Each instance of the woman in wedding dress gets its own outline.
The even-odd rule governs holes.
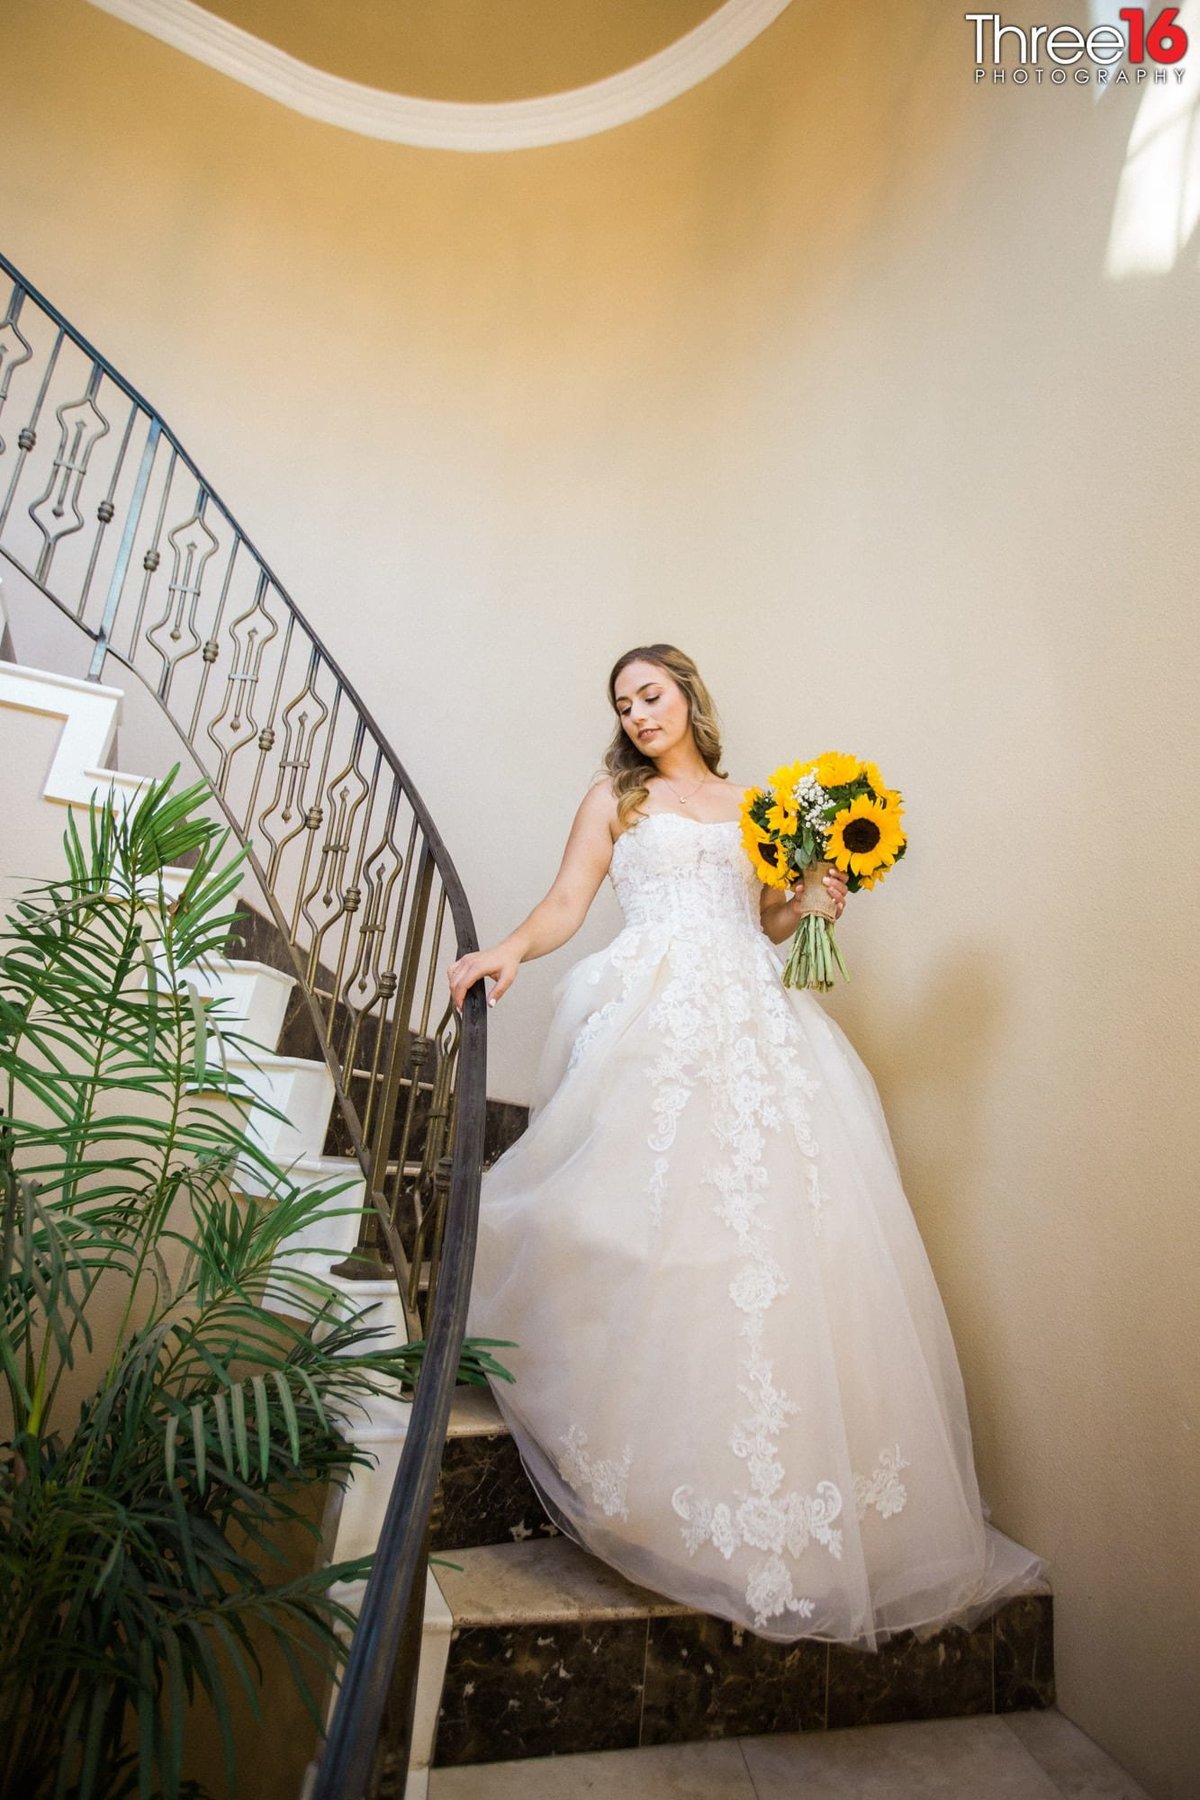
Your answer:
[[[578,930],[606,874],[624,911],[624,927],[607,947],[575,963],[558,986],[525,1132],[484,1175],[468,1332],[517,1342],[500,1354],[516,1380],[491,1386],[550,1521],[643,1587],[781,1641],[812,1637],[871,1647],[900,1629],[973,1622],[1044,1575],[1043,1563],[987,1525],[977,1486],[963,1385],[945,1312],[906,1197],[872,1077],[813,994],[783,987],[779,951],[798,923],[795,901],[760,884],[740,840],[742,787],[725,776],[715,709],[693,662],[672,645],[628,651],[608,679],[615,724],[604,776],[583,796],[552,888],[502,942],[459,959],[447,973],[457,1007],[478,978],[492,978],[489,1006],[506,994],[521,963],[559,948]],[[836,872],[826,879],[842,910],[846,887]]]

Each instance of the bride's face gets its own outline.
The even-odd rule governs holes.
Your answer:
[[[684,691],[669,673],[654,663],[636,661],[626,665],[617,678],[614,696],[615,706],[623,729],[644,756],[655,759],[692,736],[688,700]]]

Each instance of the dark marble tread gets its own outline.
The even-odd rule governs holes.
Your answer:
[[[484,1153],[484,1168],[490,1167],[504,1151],[508,1149],[527,1128],[529,1116],[529,1107],[520,1104],[488,1099],[486,1107]]]
[[[431,1549],[449,1552],[460,1548],[511,1543],[556,1535],[556,1528],[546,1517],[530,1487],[514,1441],[504,1432],[481,1437],[448,1439],[443,1454],[440,1480],[431,1518]]]
[[[548,1520],[526,1476],[517,1447],[501,1418],[489,1388],[461,1387],[456,1389],[431,1520],[431,1548],[438,1552],[557,1535],[557,1528]]]
[[[924,1641],[903,1632],[873,1653],[811,1640],[779,1644],[640,1589],[560,1535],[556,1540],[472,1547],[453,1557],[460,1569],[436,1571],[454,1618],[434,1764],[460,1764],[784,1731],[811,1731],[896,1720],[967,1716],[1053,1705],[1052,1596],[1046,1591],[1011,1601],[969,1633],[953,1626]]]

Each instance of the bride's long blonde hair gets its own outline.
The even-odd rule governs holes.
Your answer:
[[[615,684],[622,670],[633,661],[645,661],[660,667],[678,684],[688,699],[690,723],[697,748],[708,769],[723,780],[727,773],[721,768],[722,748],[719,719],[713,701],[693,659],[671,644],[657,644],[630,649],[617,660],[608,679],[608,699],[616,713]],[[604,757],[604,766],[609,772],[623,830],[648,796],[647,779],[657,773],[654,761],[643,755],[624,729],[618,715],[616,730]]]

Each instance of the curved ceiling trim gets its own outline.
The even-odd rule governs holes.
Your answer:
[[[364,135],[417,147],[467,152],[499,152],[546,146],[598,134],[645,115],[680,96],[728,63],[785,11],[791,0],[730,0],[670,46],[620,72],[587,85],[551,95],[494,103],[461,103],[406,96],[367,86],[314,68],[188,0],[88,0],[91,4],[306,117]]]

